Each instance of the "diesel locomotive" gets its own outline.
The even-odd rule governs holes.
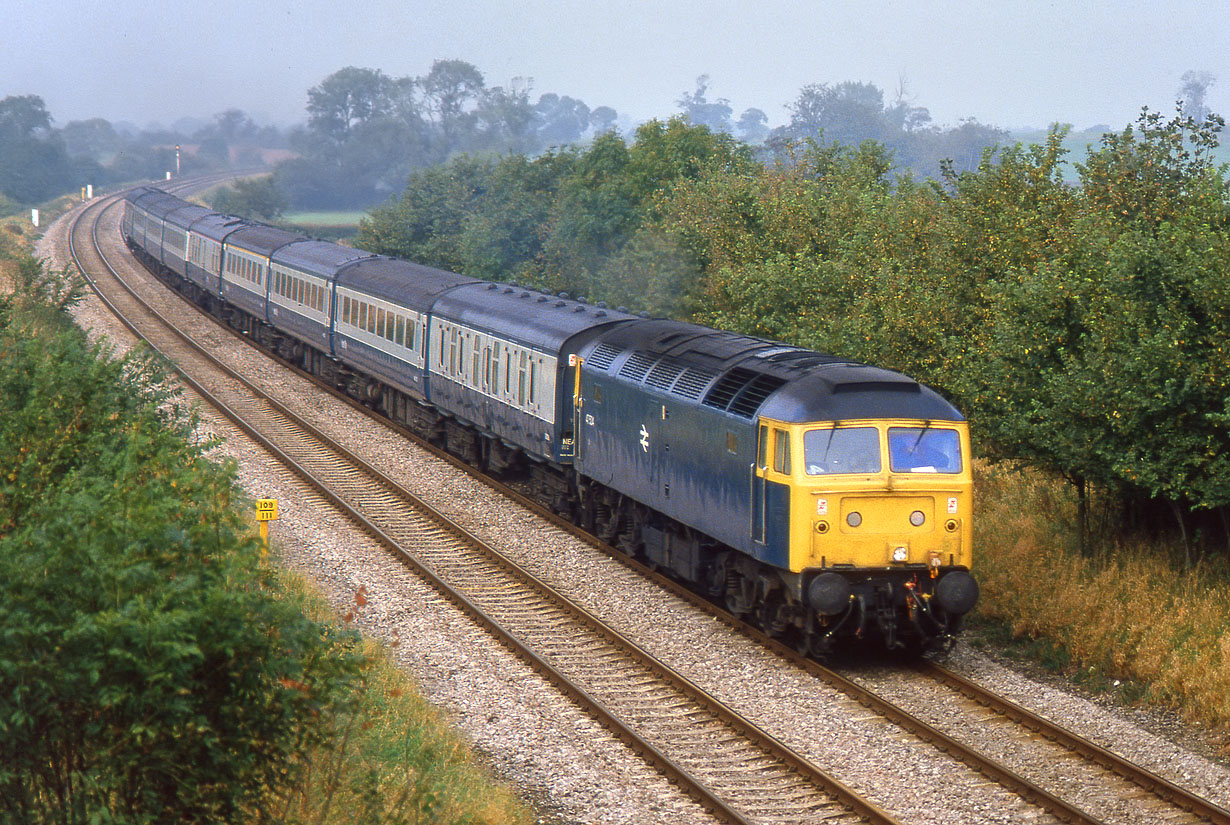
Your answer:
[[[919,651],[949,642],[979,595],[972,575],[972,486],[968,426],[960,413],[937,393],[902,374],[788,345],[676,321],[645,318],[602,304],[474,278],[345,247],[210,211],[148,186],[127,192],[121,233],[142,262],[220,320],[426,439],[495,476],[522,476],[540,502],[625,552],[683,581],[774,635],[821,657],[845,642]]]

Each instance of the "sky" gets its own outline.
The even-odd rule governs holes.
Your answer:
[[[491,87],[530,82],[531,100],[548,91],[615,108],[627,123],[670,115],[701,74],[709,75],[708,99],[726,98],[737,115],[748,107],[761,108],[774,126],[789,120],[786,107],[806,84],[857,81],[876,84],[891,103],[901,90],[911,105],[926,107],[937,125],[952,126],[967,118],[1014,131],[1063,121],[1081,129],[1099,123],[1119,129],[1135,120],[1143,106],[1171,114],[1184,71],[1205,70],[1217,78],[1205,101],[1215,112],[1230,113],[1230,0],[1024,2],[1020,0],[858,0],[831,2],[796,0],[502,0],[292,0],[212,0],[208,3],[140,0],[6,0],[0,31],[0,97],[33,93],[43,98],[57,125],[94,117],[144,126],[189,117],[208,119],[229,108],[241,108],[261,124],[286,125],[305,121],[306,91],[345,65],[378,69],[393,77],[424,76],[436,59],[462,59],[477,66]]]

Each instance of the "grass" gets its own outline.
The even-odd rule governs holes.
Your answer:
[[[1098,690],[1115,684],[1123,697],[1177,709],[1188,720],[1206,725],[1225,737],[1230,733],[1230,576],[1224,564],[1206,561],[1187,571],[1170,560],[1181,556],[1174,547],[1115,542],[1086,557],[1078,551],[1075,499],[1064,482],[1004,465],[982,466],[977,471],[976,547],[982,598],[974,623],[993,644],[1013,645],[1016,651]]]
[[[363,686],[356,692],[354,710],[336,726],[343,733],[329,746],[305,756],[305,781],[288,799],[282,800],[286,813],[284,821],[333,825],[353,823],[439,823],[443,825],[530,824],[535,815],[507,788],[495,783],[442,712],[423,699],[407,675],[392,662],[389,649],[365,639],[362,649],[369,663]],[[283,572],[282,579],[310,616],[325,621],[336,615],[319,594],[300,576]],[[363,602],[362,594],[356,594],[356,604]]]
[[[279,224],[292,231],[304,232],[320,239],[343,242],[357,233],[359,222],[367,213],[363,211],[324,211],[308,212],[285,213],[279,220]]]
[[[347,228],[356,229],[361,219],[367,215],[367,211],[303,211],[284,214],[281,219],[297,226],[313,227]]]

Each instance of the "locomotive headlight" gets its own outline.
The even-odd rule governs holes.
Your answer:
[[[915,511],[910,514],[909,519],[910,522],[913,526],[918,527],[922,526],[925,522],[925,514],[921,511]]]
[[[853,528],[857,528],[861,525],[862,519],[861,514],[856,511],[848,513],[846,520],[848,525]]]
[[[892,555],[892,562],[902,563],[908,561],[908,547],[904,546],[898,546],[893,548]]]

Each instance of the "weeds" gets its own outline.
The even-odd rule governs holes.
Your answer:
[[[1203,562],[1186,571],[1171,562],[1176,549],[1142,543],[1109,542],[1089,556],[1082,556],[1076,526],[1076,503],[1066,483],[1006,466],[978,467],[977,572],[982,588],[980,626],[993,628],[987,636],[994,645],[1013,639],[1017,648],[1047,666],[1070,674],[1095,690],[1113,686],[1125,697],[1177,708],[1189,721],[1202,722],[1224,732],[1230,730],[1230,591],[1224,566]]]

